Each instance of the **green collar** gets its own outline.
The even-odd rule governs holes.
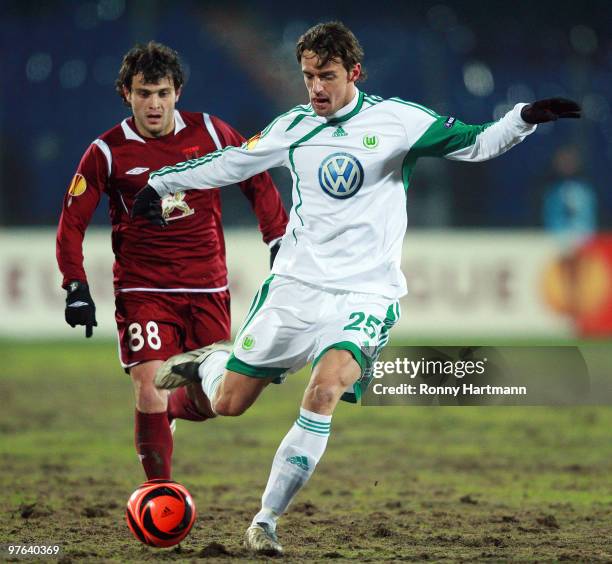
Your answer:
[[[327,125],[335,125],[339,123],[344,122],[353,117],[360,111],[363,105],[364,97],[364,93],[360,90],[357,103],[355,107],[352,111],[345,115],[337,118],[330,119],[327,123]]]

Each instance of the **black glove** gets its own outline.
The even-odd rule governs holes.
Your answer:
[[[280,248],[281,242],[280,240],[274,244],[270,249],[270,269],[272,269],[276,256]]]
[[[156,225],[163,226],[167,225],[167,221],[163,218],[162,213],[161,198],[154,188],[147,184],[147,185],[136,194],[132,208],[131,214],[131,218],[134,219],[141,216]]]
[[[562,98],[551,98],[549,99],[539,100],[525,106],[521,109],[521,118],[526,122],[532,124],[537,124],[545,122],[554,121],[560,118],[580,118],[581,107],[574,101]]]
[[[93,327],[97,325],[95,314],[96,309],[87,284],[83,282],[75,281],[69,283],[67,290],[65,317],[67,323],[72,327],[79,325],[85,325],[86,329],[85,335],[89,339],[93,333]]]

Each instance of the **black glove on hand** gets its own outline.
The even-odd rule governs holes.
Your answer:
[[[279,239],[279,241],[273,245],[270,249],[270,269],[272,269],[276,256],[280,248],[281,243]]]
[[[537,124],[551,121],[555,121],[560,118],[580,118],[581,107],[574,101],[562,98],[551,98],[542,100],[536,101],[523,107],[521,111],[521,118],[526,122],[530,124]]]
[[[79,325],[85,325],[86,329],[85,335],[89,339],[93,333],[93,327],[97,325],[95,314],[96,309],[87,284],[79,281],[74,281],[69,284],[67,291],[65,315],[66,322],[72,327]]]
[[[147,184],[147,185],[136,194],[132,208],[131,214],[131,218],[134,219],[141,216],[156,225],[163,226],[167,225],[167,221],[163,218],[162,213],[161,198],[154,188]]]

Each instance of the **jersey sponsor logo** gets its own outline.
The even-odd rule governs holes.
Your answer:
[[[79,173],[76,173],[73,178],[69,186],[68,191],[68,195],[75,197],[82,195],[86,191],[87,187],[87,183],[85,177]]]
[[[247,150],[253,150],[258,143],[260,139],[262,134],[260,132],[250,138],[246,141],[246,146]]]
[[[341,127],[343,126],[338,126],[338,127],[334,132],[332,135],[332,137],[341,137],[348,136],[348,133]]]
[[[162,207],[162,216],[167,221],[172,221],[186,217],[194,214],[195,210],[189,206],[185,200],[185,192],[179,192],[177,193],[165,196],[161,201]],[[173,213],[178,210],[178,214]]]
[[[190,146],[192,147],[188,147],[181,149],[181,151],[186,159],[188,160],[198,158],[200,155],[200,146]]]
[[[149,167],[136,167],[126,172],[127,175],[139,175],[149,170]]]
[[[244,350],[248,351],[252,349],[254,349],[253,348],[255,344],[255,340],[253,336],[249,334],[248,334],[243,338],[241,346]]]
[[[377,135],[370,133],[368,133],[364,135],[362,142],[363,142],[363,146],[368,149],[374,149],[378,147],[379,143],[379,139]]]
[[[330,196],[337,199],[345,199],[350,197],[357,193],[363,184],[364,176],[362,165],[356,157],[348,153],[340,152],[328,156],[322,162],[319,168],[319,179],[320,185],[325,193]]]
[[[450,117],[445,121],[444,126],[446,128],[452,128],[456,121],[456,118],[454,117]]]

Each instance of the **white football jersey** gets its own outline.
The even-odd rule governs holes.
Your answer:
[[[278,117],[264,130],[239,147],[228,147],[202,157],[160,169],[150,175],[149,183],[161,196],[191,189],[203,189],[233,184],[274,167],[285,166],[290,170],[293,181],[293,202],[289,223],[273,268],[273,273],[325,288],[375,294],[397,299],[406,293],[406,281],[400,269],[401,249],[407,224],[406,209],[406,192],[413,167],[420,156],[436,156],[465,161],[480,161],[496,157],[524,139],[536,127],[524,122],[519,115],[523,104],[519,104],[499,121],[480,125],[467,125],[451,117],[443,117],[422,106],[396,98],[384,99],[357,91],[353,101],[332,116],[319,118],[309,105],[296,107]]]

